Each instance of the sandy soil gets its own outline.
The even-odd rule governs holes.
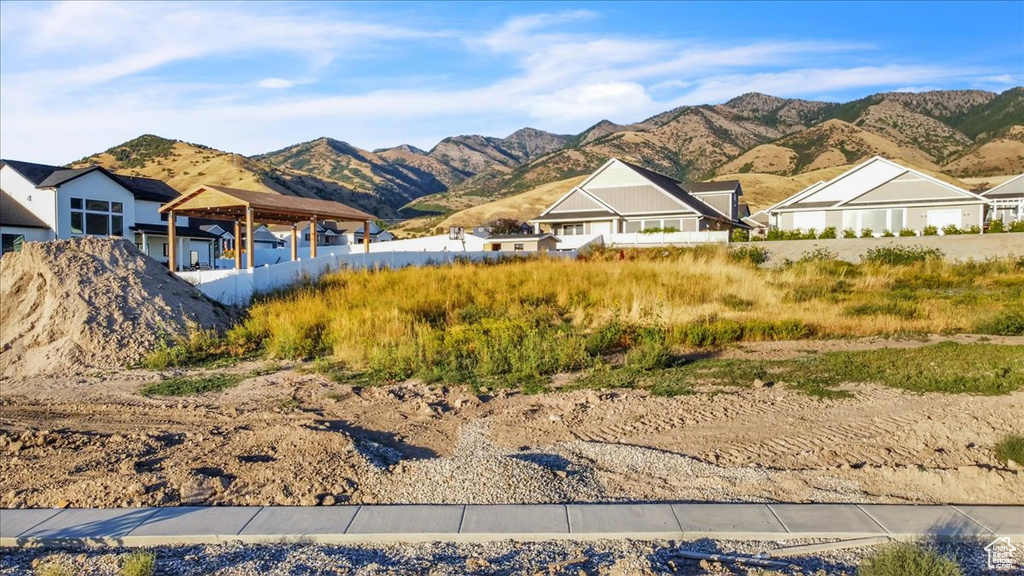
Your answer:
[[[478,396],[462,388],[417,384],[357,389],[285,366],[273,373],[251,378],[227,392],[187,398],[151,399],[137,394],[138,387],[162,375],[140,371],[67,379],[30,378],[4,381],[0,407],[0,507],[171,505],[190,504],[303,504],[414,502],[484,503],[635,500],[674,500],[1024,503],[1024,471],[998,463],[990,447],[1007,433],[1024,434],[1024,392],[998,397],[909,393],[868,384],[849,386],[853,399],[819,400],[781,385],[757,389],[703,388],[698,394],[673,398],[654,397],[639,391],[579,391],[529,395],[507,392]],[[777,359],[833,349],[923,345],[923,340],[774,343],[730,348],[726,356]],[[232,370],[247,371],[266,366],[252,363]]]

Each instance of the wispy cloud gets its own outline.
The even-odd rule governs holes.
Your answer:
[[[44,161],[66,161],[148,131],[246,153],[256,153],[326,134],[369,148],[408,142],[428,148],[441,136],[470,131],[504,130],[527,124],[554,131],[575,132],[603,118],[628,123],[678,105],[720,102],[744,92],[759,91],[785,96],[809,96],[861,89],[961,84],[997,86],[1020,80],[997,67],[885,61],[875,44],[812,38],[725,40],[598,32],[604,18],[598,11],[580,10],[517,15],[489,28],[441,28],[407,19],[374,17],[349,7],[327,10],[321,5],[265,4],[93,3],[70,2],[51,4],[5,4],[0,57],[0,142],[4,153]],[[448,68],[461,58],[478,66],[471,74]],[[39,136],[61,131],[60,139]]]

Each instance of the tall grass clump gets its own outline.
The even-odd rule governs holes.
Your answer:
[[[156,568],[156,556],[151,552],[142,550],[138,550],[130,553],[122,560],[120,572],[121,576],[152,576]]]
[[[945,556],[933,548],[921,544],[910,542],[888,544],[863,560],[858,567],[857,576],[962,576],[963,572],[955,560]]]
[[[994,452],[998,460],[1005,464],[1012,461],[1020,465],[1024,465],[1024,436],[1018,435],[1007,435],[998,442],[994,447]]]

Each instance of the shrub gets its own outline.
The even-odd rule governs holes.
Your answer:
[[[872,238],[874,235],[873,230],[869,228],[864,228],[861,232],[860,237],[863,238]]]
[[[625,358],[625,365],[630,368],[644,371],[665,368],[671,363],[672,356],[670,347],[666,343],[664,331],[657,329],[647,329],[641,334],[639,342],[629,349]]]
[[[156,556],[151,552],[141,550],[137,550],[127,555],[122,561],[120,573],[123,576],[151,576],[154,574],[156,565]]]
[[[1004,224],[1002,220],[993,220],[989,225],[988,232],[993,233],[999,233],[1004,232]]]
[[[175,338],[170,344],[166,342],[145,356],[142,362],[143,367],[153,370],[161,370],[171,367],[178,367],[196,365],[226,355],[227,351],[224,342],[215,330],[205,330],[196,325],[189,325],[187,335]]]
[[[820,239],[835,239],[837,236],[837,232],[836,227],[830,226],[823,229],[821,233],[818,237]]]
[[[730,234],[730,242],[746,242],[750,240],[750,233],[748,230],[740,228],[733,228]]]
[[[965,234],[981,234],[982,230],[980,226],[976,225],[972,225],[964,229],[963,232]]]
[[[926,225],[922,230],[921,236],[934,236],[938,235],[938,227],[931,225]]]
[[[855,230],[851,228],[847,228],[843,230],[843,238],[857,238],[857,234]]]
[[[895,237],[895,234],[891,231],[887,229],[885,229],[882,234],[882,237]]]
[[[1009,227],[1009,232],[1024,232],[1024,220],[1020,220],[1012,223]]]
[[[899,235],[901,237],[912,237],[917,236],[917,234],[913,229],[905,228],[900,230]]]
[[[838,257],[837,254],[826,248],[822,247],[819,247],[812,251],[807,251],[803,252],[798,262],[802,263],[819,262],[829,262],[836,261]]]
[[[735,261],[740,262],[748,262],[755,265],[762,265],[770,259],[770,253],[768,249],[760,246],[741,246],[730,251],[730,258]]]
[[[945,253],[936,248],[927,248],[920,246],[888,246],[869,249],[862,258],[864,262],[894,266],[903,266],[923,263],[930,259],[941,259]]]
[[[943,235],[957,235],[962,234],[961,229],[955,225],[949,224],[951,225],[943,226],[942,231]]]
[[[1005,464],[1012,461],[1020,465],[1024,465],[1024,436],[1018,435],[1007,435],[1002,440],[993,447],[996,458]]]
[[[810,228],[800,237],[803,239],[814,239],[818,238],[816,229]]]
[[[772,228],[767,231],[765,239],[769,241],[775,241],[784,239],[784,235],[783,231],[777,228]]]
[[[888,544],[863,560],[858,567],[857,576],[962,576],[962,572],[959,566],[954,560],[944,556],[933,548],[910,542]]]

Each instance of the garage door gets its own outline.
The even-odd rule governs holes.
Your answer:
[[[946,226],[952,225],[958,227],[962,227],[962,213],[960,209],[947,209],[943,210],[928,210],[927,215],[927,225],[934,226],[940,230]]]

